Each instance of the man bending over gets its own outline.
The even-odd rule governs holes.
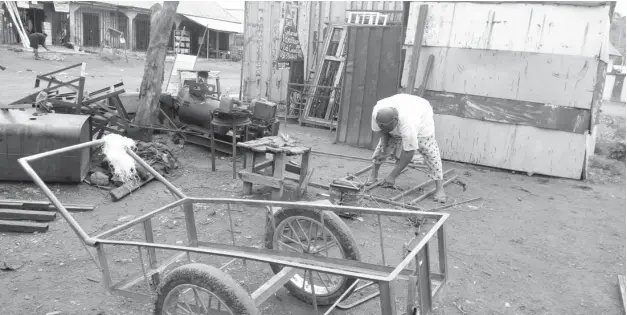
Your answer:
[[[376,183],[381,164],[391,155],[397,160],[395,168],[384,180],[383,187],[394,187],[396,179],[403,169],[407,167],[412,160],[416,151],[422,154],[425,162],[430,170],[429,177],[435,181],[436,189],[434,200],[442,203],[446,202],[446,196],[443,187],[443,176],[442,163],[438,145],[436,141],[432,107],[428,101],[420,97],[408,94],[398,94],[378,101],[373,110],[371,126],[372,130],[379,133],[380,140],[372,157],[374,165],[371,177],[367,184]],[[403,150],[396,150],[400,144]]]
[[[35,59],[39,60],[40,58],[38,53],[38,49],[39,45],[40,45],[47,50],[50,51],[46,46],[45,43],[47,35],[46,33],[32,33],[29,35],[30,47],[34,49],[33,50]]]

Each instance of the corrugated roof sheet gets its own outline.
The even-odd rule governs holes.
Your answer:
[[[195,22],[204,27],[215,30],[224,32],[235,33],[243,33],[243,28],[244,28],[242,23],[236,23],[207,18],[197,17],[197,16],[182,14],[187,18]]]
[[[217,20],[238,23],[242,23],[232,16],[216,2],[210,1],[180,1],[177,9],[177,13],[185,15],[189,15]],[[156,3],[164,4],[162,1],[79,1],[86,3],[92,3],[96,4],[101,3],[119,6],[133,7],[143,9],[150,9],[150,7]]]

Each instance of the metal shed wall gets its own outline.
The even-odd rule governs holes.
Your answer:
[[[243,97],[249,100],[258,97],[263,97],[276,102],[285,102],[289,73],[288,69],[279,69],[276,60],[281,37],[281,24],[285,9],[292,8],[298,8],[298,34],[304,57],[306,81],[311,78],[322,54],[325,30],[329,23],[344,23],[350,10],[371,10],[400,11],[389,18],[390,22],[402,19],[403,1],[313,1],[309,2],[301,1],[264,1],[256,2],[248,1],[245,5],[243,74],[241,87]]]
[[[427,2],[428,12],[417,74],[415,88],[420,87],[429,54],[435,57],[424,97],[430,100],[434,109],[436,124],[436,135],[443,157],[447,159],[519,171],[579,179],[584,175],[588,156],[593,152],[598,108],[600,107],[606,68],[610,5],[585,6],[533,3],[505,3]],[[407,51],[401,84],[406,86],[420,3],[412,1],[405,41]]]

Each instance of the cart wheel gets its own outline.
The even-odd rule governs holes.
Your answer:
[[[154,315],[205,314],[211,314],[215,313],[235,315],[254,315],[258,314],[257,310],[252,299],[242,287],[227,274],[219,269],[203,264],[194,263],[179,267],[170,272],[159,289],[154,311]]]
[[[324,232],[323,232],[320,213],[315,211],[300,209],[283,209],[275,213],[274,220],[277,228],[269,221],[266,225],[265,246],[269,249],[307,253],[327,257],[360,261],[360,255],[357,244],[349,228],[334,212],[324,211]],[[312,303],[310,276],[313,276],[314,289],[317,305],[331,305],[358,279],[312,271],[304,271],[296,274],[285,286],[294,296],[307,303]],[[270,264],[274,273],[280,272],[283,266],[275,264]]]

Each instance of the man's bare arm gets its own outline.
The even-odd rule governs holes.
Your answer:
[[[407,167],[412,160],[414,155],[414,150],[410,151],[403,151],[400,156],[399,162],[397,163],[395,167],[385,180],[388,182],[394,183],[395,179],[400,175],[401,171]]]

